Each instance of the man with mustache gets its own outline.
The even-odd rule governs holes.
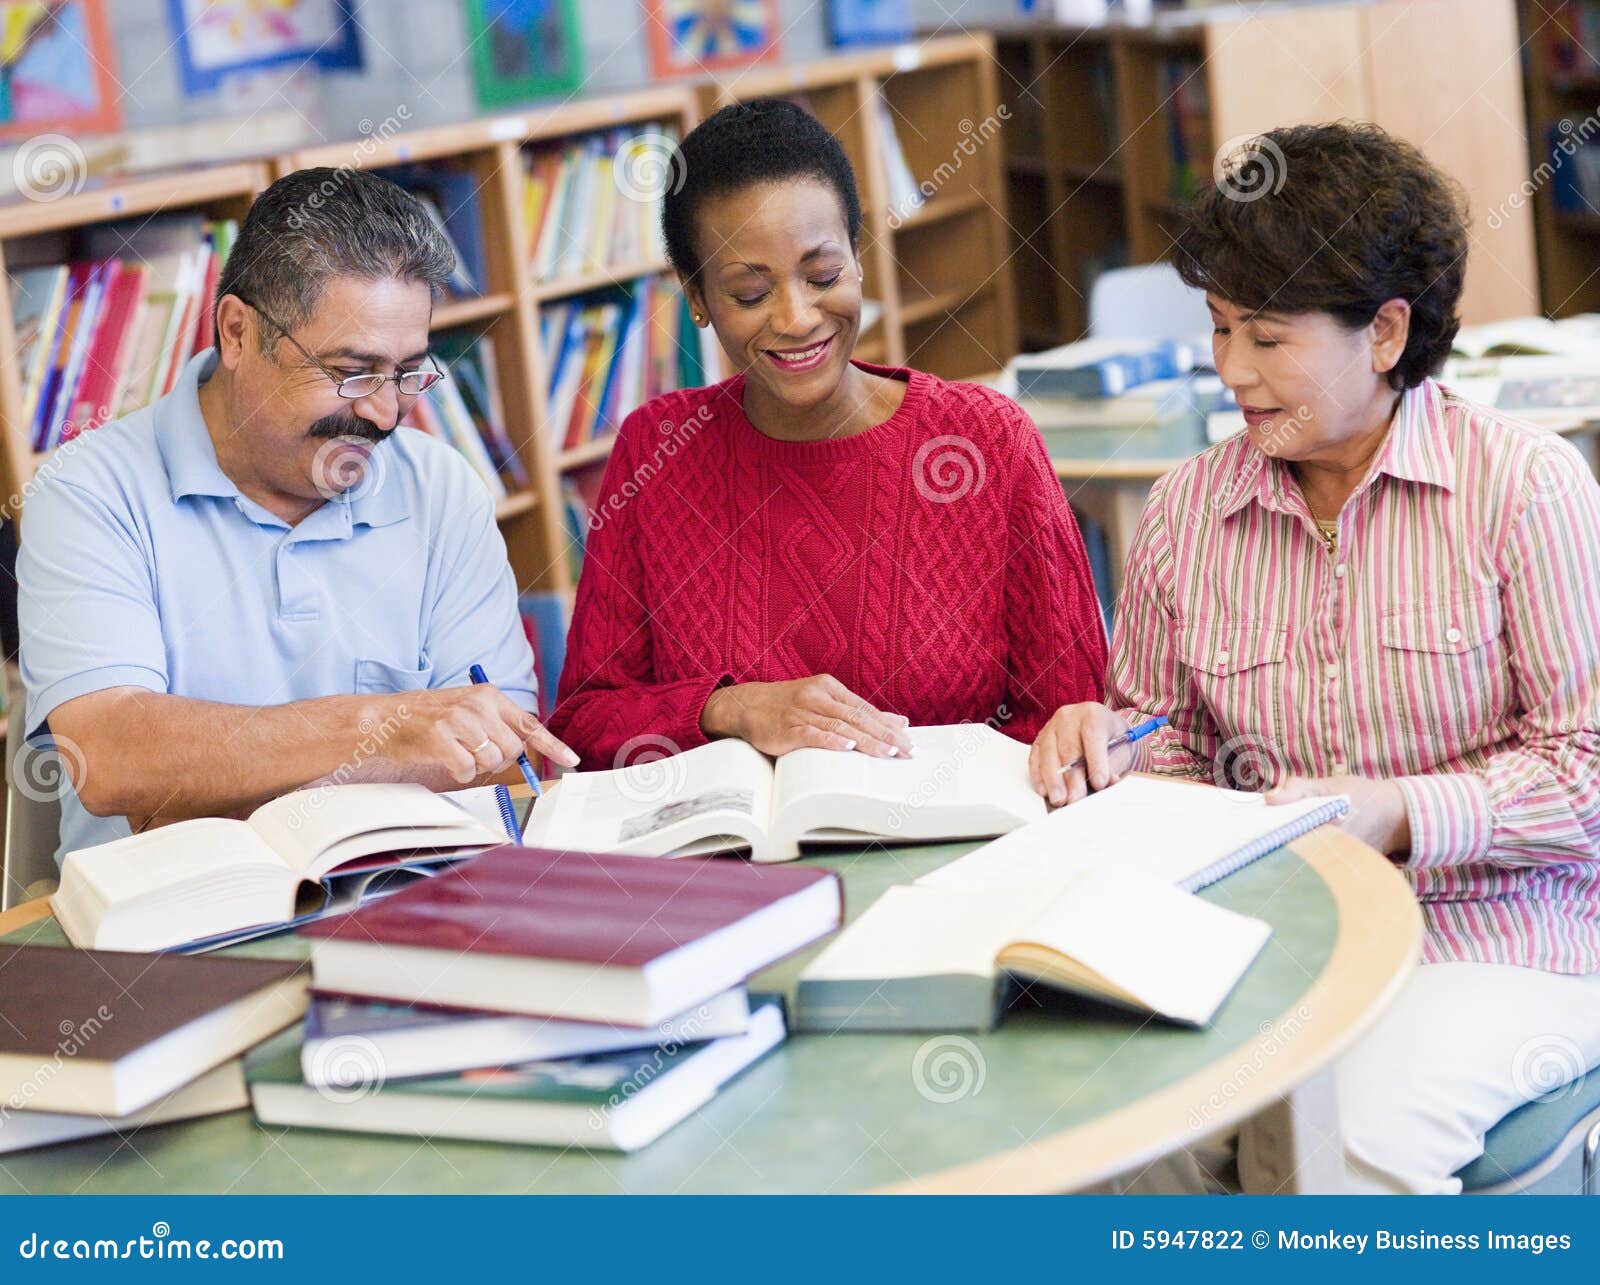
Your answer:
[[[214,347],[193,357],[173,391],[147,408],[72,442],[44,465],[28,506],[18,569],[22,668],[30,745],[55,745],[65,769],[59,856],[146,826],[196,816],[241,814],[278,795],[316,781],[416,781],[438,790],[481,782],[509,767],[524,750],[577,761],[537,720],[532,656],[516,612],[516,590],[489,494],[457,451],[398,422],[442,375],[428,356],[432,304],[453,271],[454,253],[417,201],[391,182],[358,171],[304,170],[274,183],[251,207],[218,284]],[[472,664],[482,663],[491,682],[471,685]]]

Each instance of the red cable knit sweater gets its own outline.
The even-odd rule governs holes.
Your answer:
[[[742,412],[743,378],[660,396],[626,417],[594,511],[552,730],[582,756],[583,769],[610,768],[643,744],[684,750],[706,741],[698,721],[710,692],[730,682],[780,681],[829,672],[862,698],[917,725],[1000,719],[1004,731],[1028,741],[1059,704],[1101,698],[1107,648],[1082,541],[1034,424],[1014,402],[991,390],[918,372],[862,366],[909,383],[893,417],[852,437],[816,442],[784,442],[762,435]]]

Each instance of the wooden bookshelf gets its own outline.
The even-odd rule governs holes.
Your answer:
[[[968,377],[1001,367],[1017,350],[1006,236],[1003,160],[999,138],[1007,126],[1000,116],[993,44],[986,34],[935,37],[918,43],[846,54],[786,67],[762,66],[710,80],[700,86],[702,115],[731,103],[763,97],[790,97],[801,101],[839,138],[854,167],[863,209],[862,254],[866,296],[881,304],[883,317],[859,338],[856,354],[866,360],[917,366],[949,378]],[[873,99],[881,94],[889,106],[901,149],[927,200],[919,209],[891,210]]]
[[[271,180],[266,166],[252,162],[141,176],[119,181],[98,181],[53,200],[18,200],[0,205],[0,269],[8,274],[13,267],[67,261],[74,256],[80,233],[98,224],[166,213],[200,213],[212,218],[242,219],[255,195]],[[5,515],[20,517],[29,484],[44,457],[34,452],[22,411],[24,391],[11,310],[10,291],[0,292],[0,420],[4,426],[4,441],[0,459],[7,499]]]
[[[276,175],[312,166],[347,166],[383,172],[397,166],[439,165],[469,172],[477,180],[487,278],[481,297],[449,300],[435,307],[434,331],[466,328],[493,339],[509,435],[531,478],[531,487],[498,503],[497,513],[519,589],[570,592],[572,587],[561,476],[581,462],[603,461],[611,446],[610,436],[566,453],[552,447],[546,404],[551,355],[541,351],[539,309],[542,304],[669,271],[664,260],[637,261],[550,281],[535,280],[529,257],[530,239],[523,208],[524,149],[602,130],[663,125],[684,135],[696,120],[696,97],[688,87],[671,86],[470,121],[458,126],[440,127],[305,149],[276,159]]]
[[[1525,205],[1491,226],[1485,221],[1528,177],[1513,0],[1377,0],[1373,3],[1282,5],[1249,13],[1185,11],[1150,26],[1079,27],[1048,23],[1008,23],[993,32],[1001,102],[1012,105],[1013,121],[1003,133],[1019,334],[1024,348],[1037,349],[1084,337],[1091,280],[1109,265],[1156,262],[1169,253],[1181,206],[1172,184],[1172,115],[1163,67],[1187,59],[1198,68],[1183,88],[1207,110],[1193,122],[1206,173],[1223,144],[1281,125],[1342,119],[1370,120],[1413,142],[1467,190],[1472,246],[1462,311],[1469,324],[1529,312],[1536,308],[1532,217]],[[1579,247],[1585,235],[1575,227],[1564,232]]]
[[[1518,0],[1519,33],[1524,46],[1525,88],[1530,169],[1535,176],[1544,175],[1531,196],[1538,247],[1542,311],[1553,318],[1600,310],[1600,213],[1562,211],[1557,207],[1553,192],[1557,154],[1549,133],[1563,118],[1579,123],[1592,119],[1600,94],[1600,74],[1561,74],[1552,67],[1547,46],[1559,7],[1553,0]],[[1560,155],[1561,166],[1575,165],[1575,157]],[[1585,133],[1595,141],[1592,120]]]

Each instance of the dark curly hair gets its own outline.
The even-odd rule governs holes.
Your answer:
[[[1353,331],[1370,323],[1383,301],[1401,297],[1411,304],[1407,346],[1387,381],[1397,391],[1415,386],[1444,363],[1460,325],[1458,312],[1468,249],[1465,196],[1458,185],[1433,166],[1417,148],[1368,123],[1341,122],[1280,128],[1253,138],[1224,162],[1216,184],[1203,190],[1186,209],[1172,259],[1183,280],[1241,307],[1293,314],[1327,312]]]
[[[754,185],[802,177],[813,178],[832,188],[841,203],[851,247],[857,246],[862,214],[852,167],[840,143],[814,116],[795,103],[780,99],[760,99],[724,107],[705,119],[684,138],[673,156],[671,176],[663,202],[662,225],[668,258],[685,281],[696,282],[702,266],[695,240],[695,218],[706,201]]]

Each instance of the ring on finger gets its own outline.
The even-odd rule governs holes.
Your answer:
[[[483,741],[476,746],[469,749],[469,753],[475,758],[484,750],[492,745],[492,738],[486,736]]]

